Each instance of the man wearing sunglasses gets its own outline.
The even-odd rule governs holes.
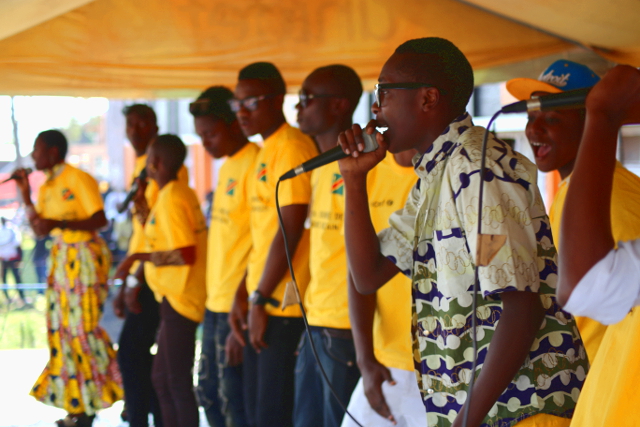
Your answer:
[[[248,186],[249,198],[251,202],[250,228],[253,251],[249,255],[246,280],[238,288],[229,321],[238,340],[245,344],[244,329],[248,329],[248,342],[244,349],[244,387],[245,409],[249,425],[259,427],[292,425],[295,355],[295,350],[304,327],[299,307],[295,305],[282,310],[280,306],[287,281],[291,280],[287,265],[284,240],[278,223],[275,199],[276,183],[282,174],[318,154],[313,141],[299,130],[286,123],[282,109],[285,92],[285,83],[276,67],[272,63],[259,62],[247,66],[240,71],[234,97],[229,104],[236,114],[240,126],[247,137],[260,134],[264,141]],[[310,180],[308,174],[282,182],[279,188],[279,198],[289,252],[293,257],[293,265],[298,285],[303,295],[309,280],[309,231],[304,227],[311,195]],[[249,302],[247,319],[247,298]]]
[[[344,204],[344,187],[337,163],[332,163],[311,172],[312,202],[310,209],[310,245],[312,256],[309,263],[311,278],[304,300],[311,331],[311,337],[304,332],[300,343],[296,365],[296,387],[294,413],[294,427],[325,427],[338,426],[343,418],[344,412],[320,374],[309,341],[312,339],[323,367],[340,400],[346,404],[360,376],[356,361],[355,348],[350,326],[347,296],[347,267],[343,228]],[[360,79],[353,69],[343,65],[331,65],[315,69],[303,82],[297,106],[300,129],[306,134],[314,138],[322,152],[335,147],[339,133],[352,126],[352,117],[362,94],[362,85]]]
[[[248,181],[252,176],[259,147],[248,141],[228,103],[234,94],[225,87],[216,86],[205,90],[189,107],[194,119],[195,130],[207,152],[215,159],[226,158],[218,173],[218,182],[214,195],[211,220],[208,237],[206,278],[207,286],[206,310],[203,325],[202,350],[200,357],[197,392],[199,403],[204,409],[210,427],[247,427],[244,406],[242,372],[242,347],[230,330],[228,318],[238,284],[244,281],[251,242],[249,222],[250,206],[247,189]]]
[[[556,255],[550,235],[549,223],[536,182],[536,166],[501,141],[491,137],[488,143],[483,206],[482,234],[504,236],[505,242],[478,267],[476,250],[479,239],[477,217],[482,139],[486,129],[475,127],[465,109],[473,89],[473,74],[470,64],[458,48],[440,37],[411,40],[399,46],[382,68],[373,111],[377,118],[364,130],[372,134],[374,125],[388,128],[384,135],[377,135],[379,150],[363,154],[362,130],[356,126],[339,137],[343,149],[352,156],[339,161],[346,188],[345,238],[350,269],[358,292],[372,293],[400,271],[412,277],[413,312],[412,325],[415,369],[429,425],[462,427],[465,408],[469,405],[468,427],[508,425],[529,426],[568,426],[589,365],[572,316],[561,311],[555,301]],[[367,172],[382,159],[387,149],[393,154],[413,147],[422,155],[413,159],[418,180],[403,209],[390,216],[390,227],[376,234],[368,215]],[[470,330],[473,317],[478,320],[476,351]],[[479,287],[473,310],[475,275],[478,268]],[[477,376],[470,401],[468,391],[472,375]],[[471,372],[473,361],[477,361],[477,372]]]

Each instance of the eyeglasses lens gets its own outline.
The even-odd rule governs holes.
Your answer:
[[[378,86],[379,85],[375,85],[374,93],[375,101],[378,107],[380,107],[381,103],[380,96],[380,90]]]

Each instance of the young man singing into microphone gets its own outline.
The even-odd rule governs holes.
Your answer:
[[[484,128],[475,127],[465,109],[473,89],[473,72],[466,58],[451,42],[436,37],[404,42],[383,66],[376,90],[377,98],[373,108],[377,119],[365,130],[371,134],[374,126],[389,127],[384,136],[378,135],[379,150],[362,154],[362,130],[355,126],[340,136],[341,145],[352,157],[339,161],[346,186],[345,236],[350,269],[359,292],[372,293],[400,271],[413,277],[413,346],[415,367],[429,426],[462,426],[465,406],[469,404],[469,426],[538,425],[567,426],[586,374],[587,359],[573,319],[555,304],[556,254],[550,237],[549,224],[536,183],[536,170],[532,164],[501,141],[491,138],[488,145],[482,221],[484,234],[503,235],[506,241],[484,268],[476,265],[478,183],[480,176],[481,146]],[[390,227],[376,235],[369,218],[366,173],[382,159],[387,149],[393,153],[414,147],[422,155],[413,161],[418,180],[403,209],[390,216]],[[478,352],[473,350],[470,327],[473,315],[477,315]],[[477,311],[472,310],[475,269],[480,268]],[[468,390],[471,374],[477,376],[470,404]],[[470,372],[474,358],[478,363],[476,373]]]

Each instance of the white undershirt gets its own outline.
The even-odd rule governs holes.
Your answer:
[[[621,321],[634,306],[640,305],[640,239],[627,242],[620,242],[617,250],[612,250],[602,259],[589,270],[574,289],[567,303],[563,309],[574,315],[589,317],[607,325]]]

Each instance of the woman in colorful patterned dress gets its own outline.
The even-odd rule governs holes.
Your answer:
[[[26,170],[18,170],[16,181],[25,203],[30,224],[37,236],[52,235],[54,243],[51,250],[46,294],[47,308],[46,312],[50,360],[29,394],[41,402],[67,410],[68,416],[56,422],[58,426],[91,426],[97,410],[108,407],[122,397],[121,379],[114,351],[108,335],[98,324],[103,312],[103,305],[107,295],[107,280],[111,259],[106,243],[98,236],[97,230],[107,224],[97,183],[90,175],[64,162],[68,142],[60,131],[48,130],[39,134],[35,141],[32,156],[36,169],[46,172],[47,179],[40,189],[36,207],[31,200]]]

